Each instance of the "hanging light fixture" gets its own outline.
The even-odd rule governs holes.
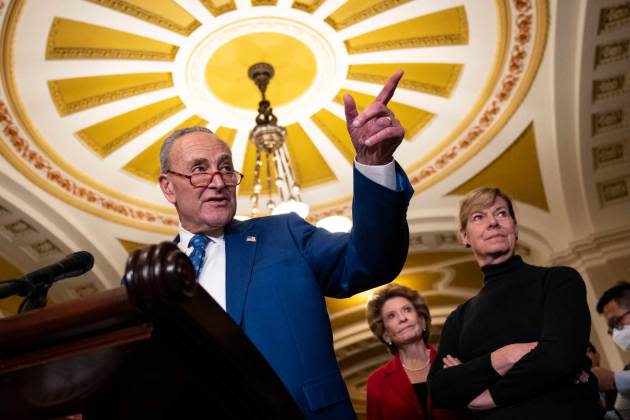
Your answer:
[[[251,212],[254,217],[260,215],[259,205],[262,191],[261,174],[263,155],[266,164],[264,178],[268,194],[266,206],[268,213],[275,214],[294,212],[304,218],[308,215],[309,209],[308,205],[302,201],[300,195],[301,189],[295,177],[286,147],[286,128],[277,125],[277,118],[274,114],[270,104],[265,95],[269,82],[274,75],[274,69],[270,64],[261,62],[251,66],[248,71],[248,77],[254,81],[261,93],[262,98],[259,104],[256,125],[250,132],[250,141],[256,146],[256,164],[255,162],[253,192],[251,196]],[[278,195],[274,195],[274,185]]]

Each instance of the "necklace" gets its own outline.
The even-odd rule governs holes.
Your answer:
[[[404,369],[409,372],[418,372],[423,370],[427,368],[430,362],[430,360],[428,357],[426,363],[422,366],[418,368],[408,368],[402,361],[402,357],[401,359],[401,363]]]

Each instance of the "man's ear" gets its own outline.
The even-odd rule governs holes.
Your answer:
[[[159,184],[162,191],[166,199],[172,204],[176,204],[176,195],[172,183],[169,179],[164,173],[159,176]]]

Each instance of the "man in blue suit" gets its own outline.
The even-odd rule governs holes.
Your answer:
[[[258,218],[240,222],[233,219],[236,211],[236,188],[243,176],[233,169],[231,154],[227,145],[206,128],[194,127],[176,131],[164,141],[160,155],[161,163],[160,186],[167,200],[175,205],[180,219],[179,248],[188,254],[198,269],[198,281],[237,323],[271,365],[308,419],[346,419],[355,418],[347,391],[336,362],[324,296],[347,297],[393,280],[403,267],[408,247],[407,205],[413,191],[403,171],[393,160],[393,153],[404,138],[404,130],[387,106],[402,75],[400,70],[390,78],[374,102],[360,114],[351,96],[344,97],[347,125],[356,153],[354,170],[353,228],[351,232],[334,234],[314,227],[294,214]]]

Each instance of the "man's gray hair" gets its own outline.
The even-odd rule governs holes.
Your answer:
[[[170,168],[170,160],[169,162],[170,151],[174,142],[179,138],[187,134],[195,132],[202,132],[210,134],[214,134],[212,131],[205,127],[199,126],[192,126],[176,130],[165,139],[161,147],[160,152],[160,167],[161,173],[166,173]]]

